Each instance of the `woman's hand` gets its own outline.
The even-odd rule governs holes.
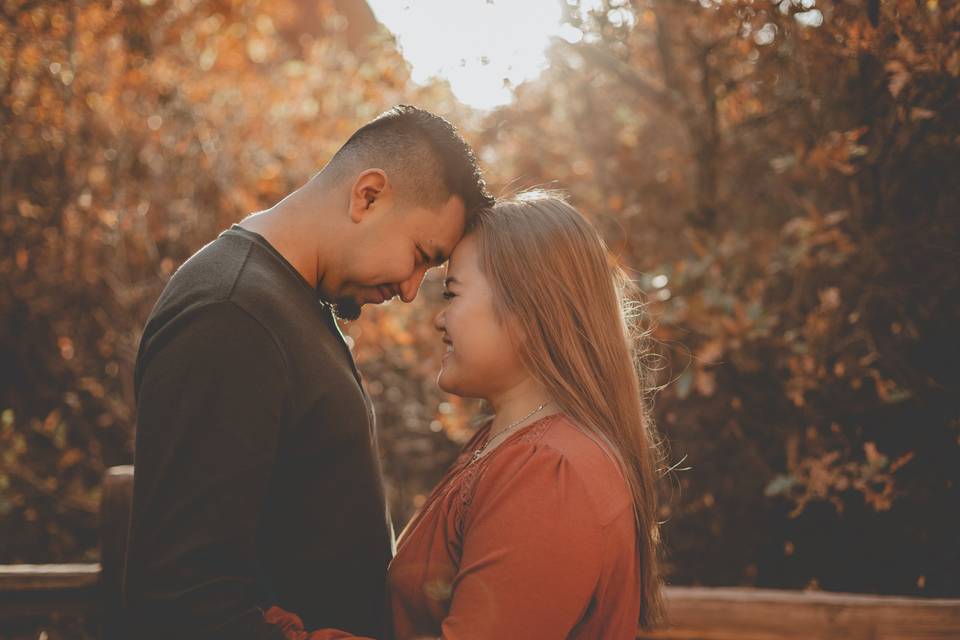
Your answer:
[[[366,637],[352,635],[346,632],[335,629],[324,629],[311,632],[306,631],[300,617],[296,614],[285,610],[277,606],[272,606],[263,613],[265,621],[281,628],[286,640],[374,640]]]

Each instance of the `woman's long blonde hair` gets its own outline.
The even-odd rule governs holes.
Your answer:
[[[660,447],[647,408],[649,391],[640,364],[645,334],[635,331],[632,325],[634,305],[625,294],[629,281],[608,259],[608,252],[596,229],[557,193],[537,190],[514,195],[477,214],[467,230],[478,238],[480,268],[493,288],[496,311],[502,317],[513,316],[524,335],[519,354],[526,367],[567,415],[605,445],[617,461],[632,493],[637,530],[641,603],[639,624],[649,629],[663,618],[655,479]]]

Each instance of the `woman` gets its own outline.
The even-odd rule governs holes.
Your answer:
[[[634,638],[638,626],[651,627],[661,616],[655,486],[656,444],[646,410],[623,298],[624,279],[609,263],[604,245],[593,227],[562,199],[544,192],[527,192],[480,213],[450,259],[445,295],[449,302],[434,322],[446,346],[438,381],[441,389],[462,396],[486,399],[495,416],[480,429],[401,536],[389,570],[390,602],[396,638]],[[288,638],[345,638],[327,630],[301,635],[296,620],[273,608],[267,615],[287,629]]]

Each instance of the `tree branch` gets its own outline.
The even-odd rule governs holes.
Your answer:
[[[659,87],[625,63],[609,53],[596,46],[590,45],[576,45],[560,40],[564,46],[580,55],[585,62],[609,72],[628,86],[641,97],[653,103],[669,113],[685,118],[692,116],[692,108],[674,91],[665,87]]]

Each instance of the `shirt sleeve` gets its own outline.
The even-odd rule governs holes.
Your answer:
[[[283,633],[284,640],[375,640],[365,636],[357,636],[341,630],[329,628],[310,631],[306,630],[300,617],[277,606],[271,606],[264,614],[264,619],[280,628]]]
[[[510,637],[564,639],[588,610],[599,579],[602,553],[601,531],[581,481],[567,459],[548,445],[516,443],[494,453],[480,480],[464,520],[462,559],[452,586],[450,613],[441,625],[445,640],[478,640]]]
[[[158,336],[166,341],[151,350],[139,373],[134,495],[125,585],[129,623],[142,637],[193,637],[262,640],[283,638],[281,630],[264,619],[257,578],[256,540],[278,446],[287,393],[283,358],[271,335],[249,314],[230,302],[217,302],[195,313],[170,336]],[[181,630],[176,636],[167,634],[172,628]]]

